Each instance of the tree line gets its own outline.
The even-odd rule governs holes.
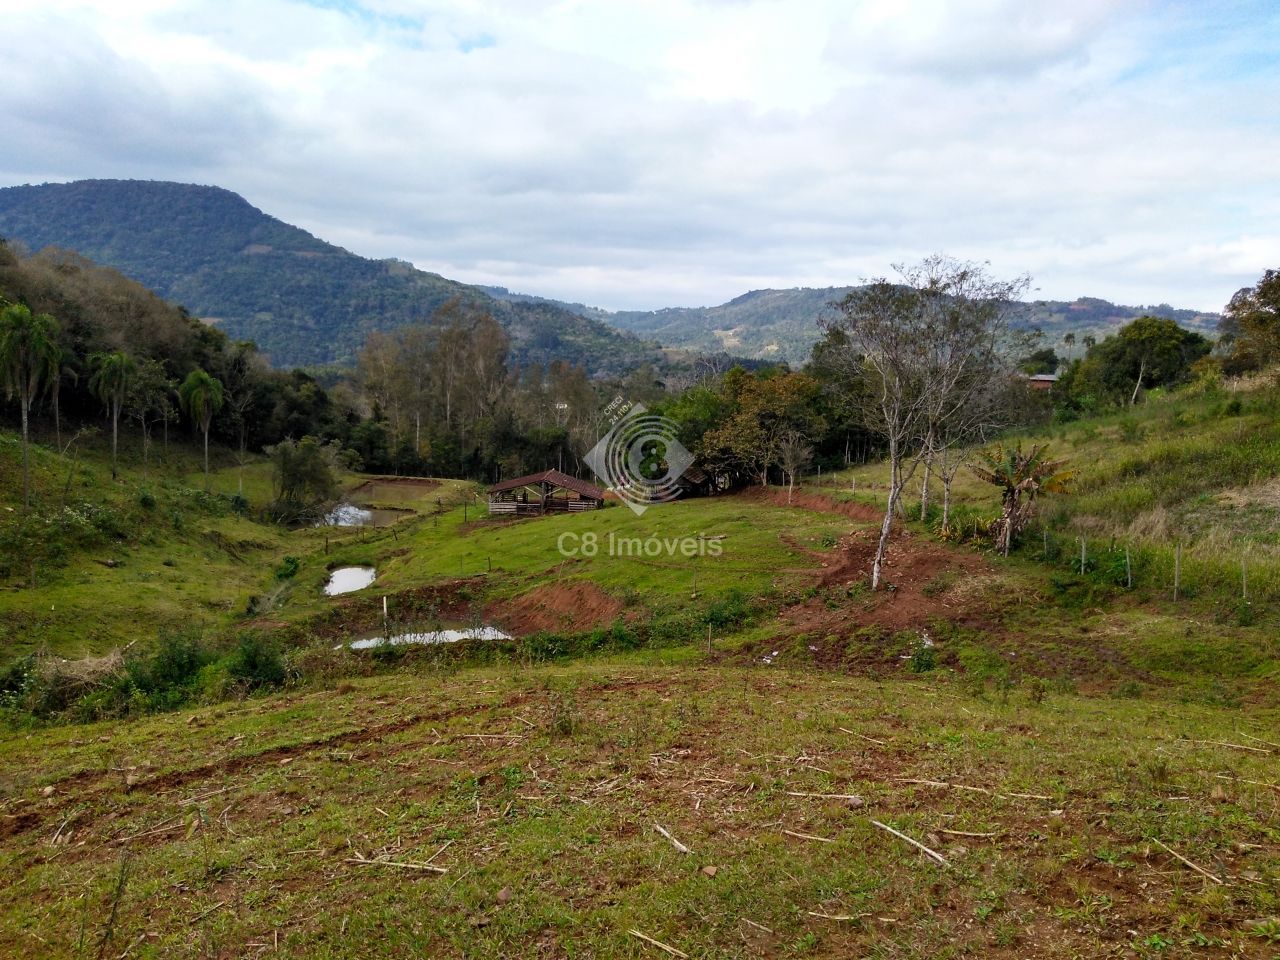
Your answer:
[[[34,415],[51,421],[56,444],[63,446],[63,422],[103,421],[111,429],[113,465],[122,427],[140,436],[144,470],[158,431],[166,445],[170,426],[186,426],[208,452],[210,441],[232,451],[241,464],[253,453],[309,438],[308,458],[333,455],[370,472],[465,477],[489,482],[552,467],[585,476],[584,455],[608,429],[604,409],[615,395],[638,401],[675,421],[708,492],[777,481],[793,485],[800,473],[885,455],[892,472],[876,569],[906,485],[918,477],[922,515],[938,500],[944,528],[949,520],[952,482],[977,449],[1014,425],[1037,419],[1067,418],[1140,401],[1143,391],[1180,382],[1208,369],[1235,373],[1280,359],[1280,278],[1272,271],[1228,305],[1218,346],[1165,318],[1139,317],[1105,340],[1085,339],[1085,354],[1064,365],[1015,322],[1029,279],[997,280],[984,267],[939,256],[862,283],[836,304],[804,369],[758,363],[753,369],[710,356],[678,379],[644,364],[624,378],[601,378],[570,362],[513,364],[510,336],[494,318],[474,305],[450,300],[424,323],[369,334],[350,374],[319,379],[305,370],[275,371],[251,343],[235,341],[117,273],[72,254],[51,249],[25,258],[0,243],[0,365],[25,438]],[[1029,392],[1026,374],[1062,370],[1052,392]]]

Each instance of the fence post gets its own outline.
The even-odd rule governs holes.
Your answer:
[[[1126,545],[1125,551],[1127,588],[1132,589],[1132,573],[1130,551],[1129,547]]]
[[[1180,579],[1180,567],[1181,543],[1175,545],[1175,561],[1174,584],[1174,600],[1175,602],[1179,599]]]
[[[1241,564],[1242,590],[1242,600],[1247,602],[1248,598],[1247,585],[1247,571],[1246,560],[1242,557]]]
[[[1082,576],[1085,574],[1086,566],[1086,538],[1081,535],[1080,542],[1080,572]]]
[[[1042,558],[1046,563],[1048,559],[1048,532],[1047,528],[1042,529],[1043,537],[1043,553]]]

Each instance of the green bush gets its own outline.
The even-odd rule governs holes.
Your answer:
[[[705,616],[705,622],[715,628],[724,628],[741,624],[749,618],[752,612],[746,593],[737,587],[731,589],[725,597],[712,603]]]
[[[259,636],[251,634],[242,637],[238,646],[227,659],[226,667],[230,676],[241,682],[250,690],[284,685],[286,677],[285,665],[279,651],[275,646]]]
[[[214,658],[213,654],[204,644],[197,634],[180,634],[162,635],[146,654],[126,662],[126,672],[129,679],[136,688],[150,694],[163,692],[170,689],[189,686],[202,668]]]
[[[276,578],[281,580],[293,578],[297,573],[300,567],[300,559],[292,555],[286,555],[280,564],[276,569],[275,574]]]
[[[913,646],[909,664],[910,670],[914,673],[920,674],[930,672],[936,668],[936,653],[933,646],[924,642],[923,638]]]

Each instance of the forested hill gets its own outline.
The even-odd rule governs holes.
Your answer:
[[[253,339],[278,367],[351,361],[372,329],[389,329],[427,319],[453,297],[488,310],[503,324],[511,338],[512,362],[524,364],[563,360],[585,364],[592,373],[622,374],[646,362],[661,364],[669,356],[655,344],[549,302],[512,302],[494,299],[478,288],[422,271],[402,261],[364,259],[264,213],[236,194],[222,188],[156,181],[88,180],[69,183],[0,188],[0,235],[36,251],[50,245],[71,250],[118,270],[218,326],[237,339]]]
[[[485,288],[493,295],[516,302],[552,304],[665,344],[703,352],[722,351],[749,358],[788,361],[796,365],[805,361],[821,332],[817,320],[830,313],[830,304],[844,297],[853,287],[769,289],[751,291],[719,306],[611,312],[575,303],[551,301],[509,292],[501,288]],[[1100,338],[1146,312],[1166,317],[1203,334],[1213,334],[1219,314],[1175,308],[1167,304],[1144,306],[1120,306],[1101,299],[1084,297],[1073,301],[1037,301],[1027,304],[1022,323],[1042,329],[1047,346],[1057,346],[1065,334],[1073,333],[1078,341],[1087,334]]]

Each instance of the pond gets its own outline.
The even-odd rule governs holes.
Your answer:
[[[364,636],[351,641],[348,646],[354,650],[363,650],[386,646],[394,646],[414,644],[436,644],[451,643],[469,639],[478,640],[504,640],[511,639],[510,635],[494,627],[485,625],[477,627],[455,626],[429,630],[404,632],[393,634],[388,638],[380,634]]]
[[[403,511],[363,507],[353,503],[345,502],[337,505],[315,525],[320,526],[351,527],[374,526],[387,526],[406,514]]]
[[[374,567],[362,566],[339,567],[331,571],[328,582],[324,585],[324,593],[329,596],[333,596],[361,590],[370,585],[376,577],[376,571]]]

